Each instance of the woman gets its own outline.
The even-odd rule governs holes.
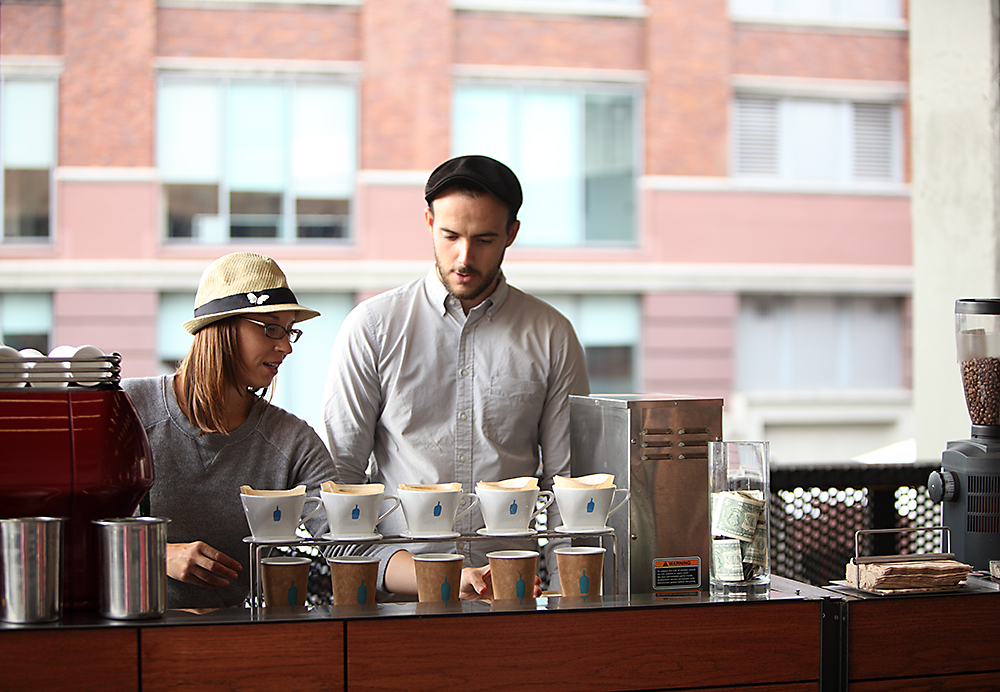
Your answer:
[[[307,423],[261,398],[302,332],[293,326],[320,314],[298,303],[278,265],[270,258],[251,253],[234,253],[216,260],[203,274],[195,300],[194,317],[182,326],[195,337],[189,352],[174,375],[124,380],[122,385],[132,400],[146,428],[154,463],[154,483],[150,492],[150,515],[169,518],[167,560],[168,608],[204,608],[243,604],[249,590],[249,548],[242,539],[250,534],[238,490],[242,484],[258,489],[286,489],[305,483],[308,495],[318,495],[320,483],[339,478],[324,443]],[[314,535],[325,525],[322,511],[308,525]]]

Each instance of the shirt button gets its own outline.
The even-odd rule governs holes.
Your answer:
[[[461,462],[465,462],[466,460],[466,456],[464,455],[460,455],[459,459]]]
[[[468,371],[466,369],[462,369],[460,373],[462,377],[464,377],[468,375]]]
[[[467,419],[467,415],[465,413],[461,413],[459,417],[463,421]]]

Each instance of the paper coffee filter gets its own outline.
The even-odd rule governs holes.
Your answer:
[[[417,491],[461,491],[462,487],[461,483],[454,482],[450,483],[430,484],[411,484],[399,483],[398,488],[402,490]]]
[[[384,485],[380,483],[362,484],[338,484],[333,481],[326,481],[321,484],[321,491],[329,493],[359,495],[368,495],[384,493]]]
[[[291,489],[285,490],[256,490],[247,485],[241,485],[240,490],[242,495],[261,496],[281,496],[304,495],[306,490],[306,485],[299,485]]]
[[[519,477],[517,478],[507,479],[495,482],[491,482],[481,481],[477,483],[477,487],[501,490],[526,490],[538,487],[538,480],[534,477]]]
[[[614,484],[614,474],[597,473],[573,478],[562,477],[558,475],[554,477],[554,483],[555,487],[577,488],[599,488],[612,487]]]

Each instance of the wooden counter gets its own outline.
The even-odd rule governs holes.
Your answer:
[[[1000,595],[994,589],[928,597],[861,599],[777,578],[770,599],[750,602],[714,602],[706,595],[666,600],[643,596],[587,604],[552,598],[521,604],[464,603],[452,607],[418,604],[381,604],[376,608],[256,609],[225,609],[200,616],[172,610],[160,619],[142,622],[110,622],[92,615],[70,614],[59,623],[22,627],[0,624],[0,690],[161,690],[187,688],[258,690],[426,690],[453,689],[508,690],[534,686],[546,690],[743,690],[747,692],[812,692],[847,689],[863,692],[889,690],[979,690],[1000,688]]]

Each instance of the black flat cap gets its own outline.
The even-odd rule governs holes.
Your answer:
[[[429,205],[443,190],[458,181],[469,181],[483,187],[511,209],[515,215],[522,204],[523,199],[521,186],[514,172],[501,162],[486,156],[478,155],[471,155],[453,158],[438,166],[429,176],[425,189],[425,199]]]

